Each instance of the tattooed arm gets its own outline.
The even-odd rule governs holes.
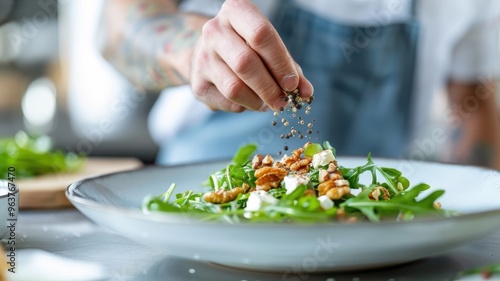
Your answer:
[[[167,87],[185,84],[189,82],[191,59],[195,43],[199,37],[202,26],[209,18],[201,15],[189,14],[183,14],[178,11],[179,0],[107,0],[104,5],[101,23],[100,39],[102,54],[120,72],[142,91],[159,91]]]
[[[457,111],[456,116],[460,119],[461,126],[457,127],[456,138],[452,143],[453,149],[452,161],[460,163],[492,167],[500,171],[500,116],[496,100],[496,90],[495,83],[491,81],[484,81],[480,83],[449,82],[448,89],[451,103]]]

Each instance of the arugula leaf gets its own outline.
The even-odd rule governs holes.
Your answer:
[[[251,156],[255,151],[257,147],[255,144],[249,144],[241,147],[237,152],[230,163],[224,168],[215,172],[209,176],[208,183],[212,190],[220,190],[218,189],[229,190],[237,187],[241,187],[244,182],[251,187],[255,187],[255,180],[254,171],[249,160]]]
[[[335,157],[336,155],[336,150],[328,141],[324,141],[323,143],[323,147],[326,151],[326,149],[330,149]]]
[[[249,161],[254,152],[257,150],[257,144],[248,144],[239,148],[239,149],[234,155],[232,160],[233,162],[242,166],[248,161]]]
[[[370,154],[368,154],[367,159],[367,163],[361,166],[356,167],[352,168],[340,167],[339,168],[344,178],[349,181],[350,187],[356,189],[365,187],[359,183],[359,179],[360,175],[366,172],[370,172],[372,176],[372,180],[371,184],[385,185],[388,189],[392,196],[407,189],[410,185],[409,180],[403,176],[399,170],[393,168],[383,167],[376,165],[373,161]],[[381,175],[384,180],[383,182],[380,182],[377,175]]]
[[[32,177],[45,174],[50,174],[64,172],[73,172],[79,170],[85,162],[85,156],[72,153],[68,153],[58,150],[53,150],[51,142],[49,138],[45,136],[35,137],[30,136],[21,130],[12,138],[4,138],[0,139],[0,179],[7,179],[7,175],[9,167],[14,167],[16,176],[19,179]]]
[[[275,198],[280,199],[282,197],[286,195],[287,190],[284,188],[276,188],[268,191],[268,193],[274,197]]]
[[[393,217],[398,215],[403,212],[407,215],[422,214],[434,215],[443,214],[443,211],[434,207],[434,202],[445,192],[442,190],[437,190],[420,200],[416,199],[422,192],[430,188],[430,186],[426,184],[420,184],[404,192],[401,192],[393,196],[390,200],[382,201],[376,201],[369,198],[369,195],[378,185],[372,185],[361,192],[358,195],[347,200],[340,205],[347,210],[354,209],[359,211],[365,215],[370,221],[376,222],[380,221],[382,217]]]
[[[309,177],[309,184],[314,187],[319,185],[319,169],[312,169],[308,174],[307,176]]]

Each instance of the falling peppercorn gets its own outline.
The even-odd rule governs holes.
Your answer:
[[[307,115],[310,114],[312,108],[311,104],[315,97],[312,97],[305,99],[301,97],[298,89],[294,89],[296,90],[290,92],[286,92],[282,99],[289,102],[286,108],[282,107],[280,110],[273,113],[274,117],[279,117],[279,115],[285,113],[290,114],[292,118],[297,120],[297,123],[301,126],[305,126],[306,122],[302,119],[304,118],[299,113],[302,112]],[[284,127],[290,127],[288,134],[281,134],[280,137],[282,139],[289,139],[293,137],[297,137],[298,139],[302,139],[306,136],[302,132],[293,126],[290,126],[291,123],[286,118],[282,117],[281,122]],[[307,123],[307,127],[310,130],[307,130],[307,134],[310,135],[314,132],[310,129],[313,127],[313,123]],[[279,123],[275,120],[271,122],[272,126],[276,126]],[[288,146],[285,144],[283,148],[285,152],[288,150]],[[315,122],[317,120],[315,118],[311,121]],[[281,155],[282,151],[279,151],[278,155]],[[308,136],[309,140],[312,137]]]

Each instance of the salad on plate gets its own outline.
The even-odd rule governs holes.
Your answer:
[[[142,207],[144,213],[160,212],[200,214],[203,220],[222,220],[230,223],[247,222],[297,222],[316,223],[321,222],[394,221],[407,221],[419,217],[452,215],[453,212],[442,209],[438,200],[443,194],[445,190],[431,190],[429,185],[422,183],[411,186],[409,181],[398,169],[376,165],[369,153],[364,165],[353,167],[344,167],[337,161],[335,150],[326,140],[323,144],[308,142],[303,146],[277,159],[270,155],[255,154],[258,145],[250,144],[240,147],[228,165],[210,175],[204,184],[207,190],[203,192],[192,190],[175,194],[176,183],[172,183],[165,193],[158,195],[150,195],[145,198]]]

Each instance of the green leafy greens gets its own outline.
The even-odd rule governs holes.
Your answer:
[[[495,277],[500,276],[500,264],[493,264],[485,266],[470,269],[462,271],[457,274],[457,276],[456,280],[459,280],[465,277],[467,277],[475,275],[480,275],[482,279],[483,280],[487,280],[491,278],[491,277]]]
[[[71,172],[76,171],[81,168],[85,160],[83,156],[77,155],[70,153],[65,153],[61,151],[52,151],[50,140],[46,137],[31,137],[21,131],[14,137],[0,139],[0,178],[7,178],[8,171],[10,167],[15,168],[16,178],[20,179],[32,177],[46,174],[64,172]]]
[[[235,199],[225,203],[217,204],[206,202],[203,198],[204,192],[189,191],[176,194],[173,200],[172,196],[175,188],[175,183],[163,194],[156,196],[147,196],[144,200],[142,210],[147,213],[154,212],[167,212],[197,214],[202,214],[202,220],[220,220],[233,223],[245,221],[252,222],[299,222],[312,223],[334,221],[350,219],[377,222],[385,220],[400,220],[404,221],[413,219],[417,216],[442,216],[450,214],[438,207],[436,200],[442,196],[445,191],[441,190],[429,191],[430,186],[423,183],[410,187],[410,181],[397,169],[376,165],[368,153],[367,162],[363,165],[351,168],[339,166],[338,170],[345,180],[349,182],[350,189],[358,191],[356,195],[351,193],[331,203],[332,207],[324,208],[320,197],[311,196],[311,192],[318,194],[319,176],[321,169],[326,169],[328,165],[315,168],[310,166],[306,175],[309,180],[307,184],[299,184],[291,191],[287,190],[283,181],[279,187],[271,189],[265,195],[269,198],[261,202],[257,209],[248,207],[252,192],[239,193]],[[256,188],[255,171],[252,166],[251,159],[257,148],[256,144],[250,144],[242,147],[237,151],[232,160],[227,166],[211,174],[205,184],[213,192],[223,192],[230,191],[245,184],[250,188]],[[304,150],[304,157],[311,157],[325,150],[330,150],[334,156],[336,151],[327,141],[321,145],[316,143],[308,145]],[[371,182],[360,182],[360,178],[363,173],[371,174]],[[376,198],[372,195],[381,190],[385,191]]]

